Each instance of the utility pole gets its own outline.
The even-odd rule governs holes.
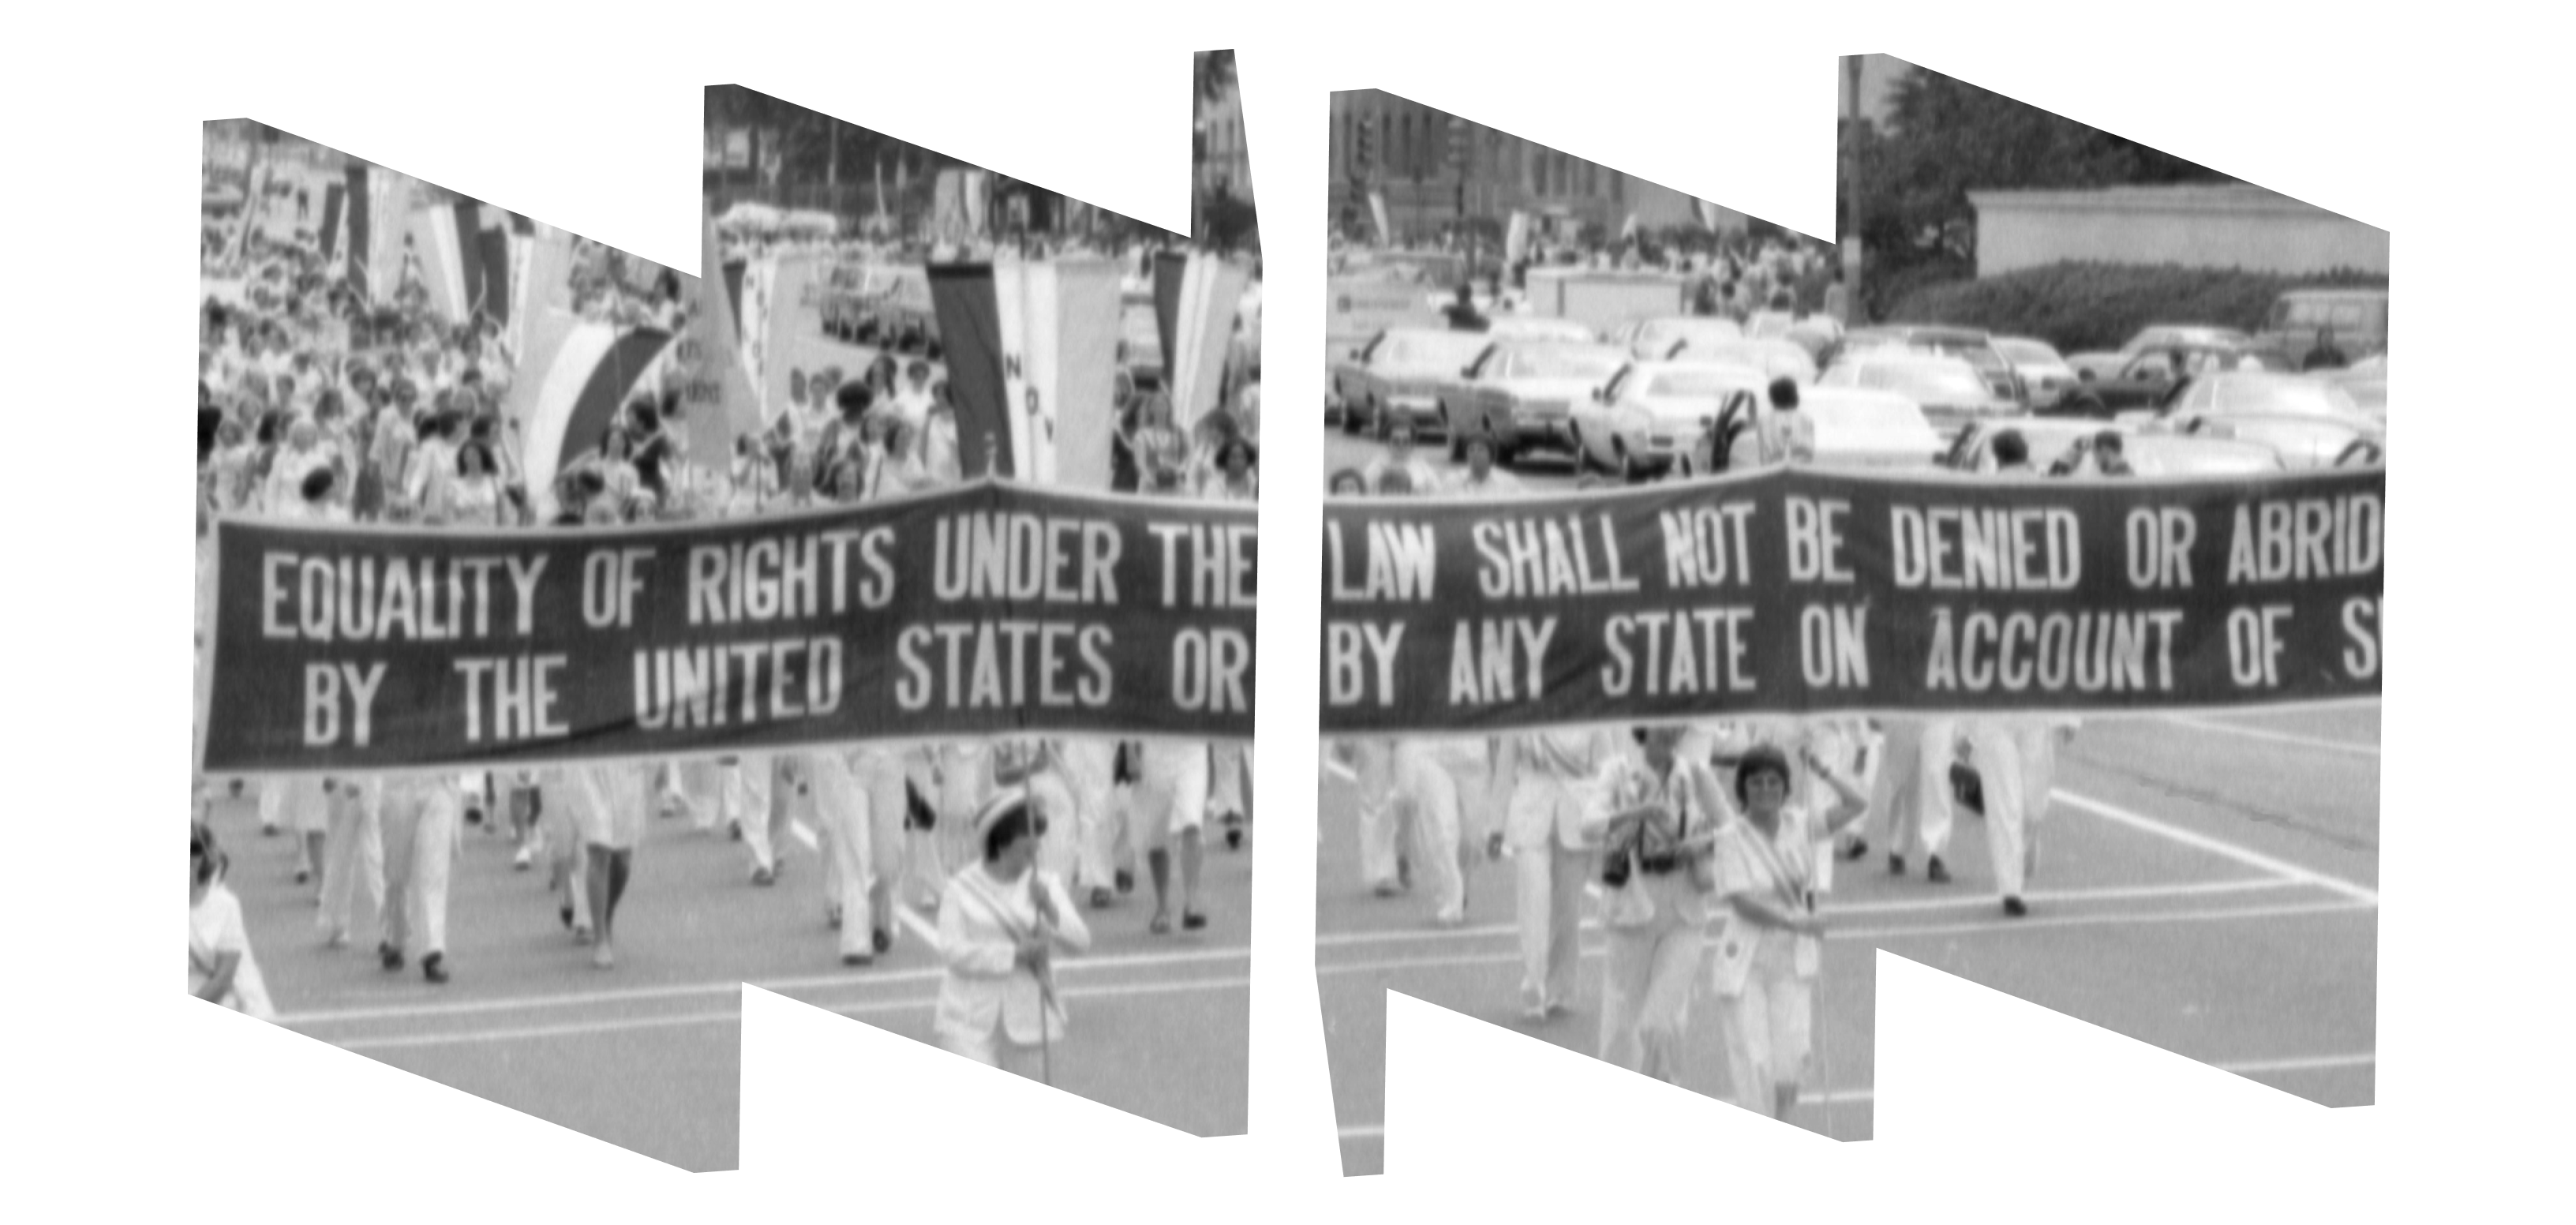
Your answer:
[[[1862,295],[1863,272],[1861,179],[1859,161],[1863,122],[1861,83],[1863,55],[1843,56],[1846,98],[1842,135],[1842,194],[1846,209],[1840,250],[1845,276],[1846,326],[1858,326],[1866,317]]]

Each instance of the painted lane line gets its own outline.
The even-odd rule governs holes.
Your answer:
[[[937,981],[945,971],[935,966],[896,971],[847,973],[757,981],[740,978],[663,986],[423,1004],[381,1006],[280,1014],[275,1022],[289,1027],[346,1021],[518,1011],[612,1003],[630,1003],[736,992],[745,983],[777,992]],[[1161,953],[1069,959],[1056,963],[1060,972],[1119,970],[1249,959],[1248,946]]]
[[[2375,1054],[2352,1054],[2219,1063],[2209,1064],[2219,1070],[2242,1075],[2288,1070],[2336,1068],[2375,1064]],[[1874,1090],[1870,1088],[1853,1088],[1821,1093],[1805,1092],[1800,1095],[1799,1103],[1817,1105],[1868,1102],[1874,1100]],[[1345,1125],[1338,1129],[1339,1138],[1345,1140],[1383,1138],[1386,1126],[1382,1123]]]
[[[2138,813],[2100,800],[2056,788],[2051,794],[2053,801],[2069,804],[2094,815],[2209,852],[2267,872],[2301,881],[2374,905],[2379,901],[2376,890],[2205,834]]]
[[[2166,721],[2174,724],[2213,732],[2354,755],[2381,756],[2381,748],[2376,745],[2314,737],[2237,724],[2182,715],[2166,716]]]
[[[351,1051],[492,1043],[740,1021],[738,1008],[675,1015],[436,1033],[404,1034],[336,1041],[332,1044]],[[1249,976],[1059,989],[1058,995],[1068,1000],[1249,987]],[[928,1012],[936,1007],[936,996],[816,1007],[849,1016],[908,1011]]]
[[[2009,933],[2035,929],[2106,924],[2217,921],[2372,911],[2376,905],[2352,901],[2327,902],[2191,911],[2141,912],[2055,916],[2041,915],[2015,919],[1999,917],[1972,923],[1854,929],[1826,932],[1826,940],[1892,940],[1935,935]],[[1517,964],[1522,955],[1515,952],[1454,957],[1413,957],[1317,966],[1318,976],[1369,973],[1401,969]],[[1579,950],[1582,958],[1601,956],[1606,946],[1594,945]]]
[[[2220,881],[2057,890],[2026,891],[2025,899],[2034,903],[2064,903],[2194,896],[2312,886],[2311,882],[2280,874]],[[1516,936],[1516,925],[1493,924],[1474,927],[1340,932],[1318,936],[1318,948],[1417,941],[1438,941]],[[1914,912],[1989,907],[1997,900],[1991,894],[1969,893],[1940,897],[1886,900],[1844,904],[1824,903],[1819,909],[1825,916]],[[1587,917],[1578,924],[1585,931],[1598,930],[1598,920]]]

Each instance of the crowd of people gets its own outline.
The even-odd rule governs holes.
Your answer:
[[[618,917],[656,817],[742,844],[748,887],[776,887],[798,842],[819,857],[820,916],[844,965],[868,966],[910,930],[936,950],[950,973],[936,1025],[950,1047],[992,1063],[1041,1034],[1021,991],[1043,987],[1050,950],[1088,943],[1071,898],[1103,910],[1150,880],[1152,934],[1207,926],[1200,886],[1210,817],[1229,847],[1241,848],[1250,814],[1248,757],[1234,744],[1068,737],[865,744],[642,763],[333,777],[315,774],[200,779],[192,831],[191,990],[251,1012],[269,1012],[211,815],[224,800],[255,803],[262,834],[295,836],[294,886],[309,891],[321,944],[348,947],[361,892],[379,917],[372,952],[388,973],[414,965],[429,983],[450,981],[447,899],[467,830],[514,841],[513,866],[545,879],[562,925],[600,968],[616,965]],[[325,276],[317,249],[257,235],[208,246],[205,273],[246,278],[252,292],[205,309],[200,386],[200,650],[212,625],[212,520],[228,514],[485,530],[747,517],[903,496],[961,483],[955,408],[929,342],[891,346],[855,377],[830,369],[794,375],[789,403],[719,471],[689,462],[676,392],[646,385],[598,440],[534,497],[515,426],[501,411],[516,368],[500,329],[482,315],[461,323],[436,318],[414,286],[379,307]],[[1223,406],[1183,434],[1166,399],[1122,379],[1118,392],[1120,488],[1155,496],[1250,499],[1257,495],[1257,381],[1235,378]],[[617,321],[675,328],[686,321],[676,276],[634,294],[632,268],[586,277],[575,262],[575,304]]]
[[[1728,719],[1634,727],[1628,736],[1594,729],[1503,736],[1344,740],[1328,747],[1327,767],[1348,777],[1357,796],[1360,885],[1380,899],[1403,899],[1423,884],[1435,925],[1465,924],[1468,876],[1482,864],[1511,862],[1523,959],[1522,1006],[1534,1024],[1564,1012],[1574,995],[1578,921],[1590,905],[1611,933],[1597,1048],[1602,1059],[1682,1084],[1681,1042],[1695,1001],[1717,1009],[1728,1077],[1723,1095],[1742,1106],[1785,1118],[1810,1067],[1823,918],[1816,901],[1831,890],[1834,864],[1864,859],[1875,824],[1891,876],[1919,867],[1927,884],[1952,884],[1947,854],[1959,805],[1984,818],[1996,900],[2003,916],[2024,917],[2058,751],[2078,726],[2065,718],[1864,718],[1825,716]],[[1333,497],[1437,496],[1511,498],[1533,493],[1495,462],[1488,440],[1468,438],[1462,465],[1444,474],[1420,457],[1409,422],[1391,422],[1384,454],[1328,478]],[[2007,429],[1991,442],[2000,479],[2037,479],[2022,438]],[[2114,434],[2084,450],[2083,469],[2112,476],[2126,471]],[[1794,412],[1795,386],[1772,389]]]

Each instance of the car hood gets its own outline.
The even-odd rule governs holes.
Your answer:
[[[1480,385],[1502,390],[1518,397],[1573,400],[1586,398],[1592,390],[1608,382],[1608,375],[1597,378],[1516,378],[1489,380]]]

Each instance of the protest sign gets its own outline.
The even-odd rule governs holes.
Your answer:
[[[2267,479],[2023,481],[1778,470],[1638,489],[1509,500],[1339,499],[1327,503],[1323,556],[1322,722],[1326,735],[1474,732],[1591,723],[1825,712],[2119,712],[2290,704],[2376,696],[2380,687],[2379,607],[2383,583],[2384,470],[2337,470]]]
[[[883,739],[1038,734],[1246,738],[1252,731],[1256,525],[1252,506],[1060,492],[983,481],[933,494],[760,518],[602,529],[459,531],[229,519],[216,525],[216,585],[199,759],[209,773],[336,772],[700,755]]]

